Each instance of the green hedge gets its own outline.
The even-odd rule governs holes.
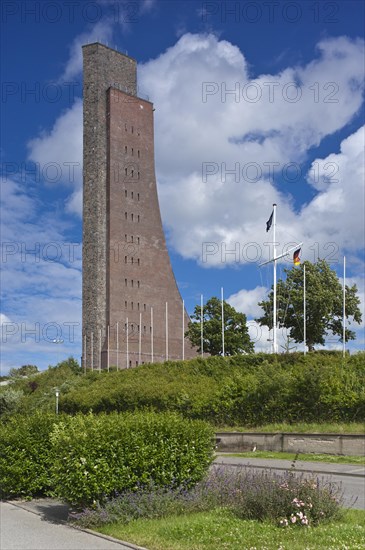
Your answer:
[[[176,414],[160,414],[144,412],[133,414],[121,414],[79,415],[65,419],[56,426],[51,436],[55,456],[53,474],[56,492],[60,497],[76,506],[90,505],[116,493],[137,487],[151,482],[158,486],[189,486],[200,480],[206,472],[213,459],[214,437],[212,428],[204,422],[187,420]]]
[[[199,358],[184,362],[167,362],[162,364],[146,365],[126,371],[106,373],[91,373],[85,376],[79,386],[61,396],[61,409],[69,413],[88,412],[133,411],[148,408],[157,411],[176,411],[189,418],[206,420],[216,425],[236,425],[257,426],[261,424],[276,422],[348,422],[365,420],[365,353],[343,358],[340,353],[319,353],[305,355],[296,353],[276,356],[264,354],[251,356],[213,357],[203,360]]]
[[[11,386],[11,395],[3,393],[9,390],[0,388],[0,401],[5,403],[4,416],[15,411],[31,412],[40,409],[53,411],[55,406],[54,387],[60,388],[60,410],[69,413],[129,412],[146,409],[158,412],[175,411],[187,418],[205,420],[217,426],[255,426],[275,422],[365,422],[365,354],[347,355],[344,359],[339,352],[316,352],[306,354],[294,353],[277,355],[257,354],[243,356],[198,358],[184,362],[180,361],[146,365],[117,372],[89,372],[85,375],[73,371],[67,363],[35,376],[31,379],[14,381]]]
[[[29,497],[51,493],[52,486],[51,473],[52,463],[50,434],[57,419],[56,415],[37,412],[33,415],[27,416],[17,415],[10,418],[0,424],[0,492],[1,498]]]
[[[213,459],[214,437],[213,429],[206,423],[199,421],[191,421],[172,413],[161,414],[142,412],[133,414],[87,415],[80,414],[73,417],[62,415],[58,416],[42,413],[26,416],[16,416],[0,424],[0,473],[2,498],[29,497],[48,494],[54,494],[77,506],[90,505],[116,493],[150,483],[160,486],[190,486],[202,478]]]

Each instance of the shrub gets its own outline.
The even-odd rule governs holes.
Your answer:
[[[158,486],[180,486],[183,482],[187,486],[194,484],[202,478],[213,459],[213,429],[203,422],[186,420],[175,414],[158,414],[150,412],[121,414],[79,415],[73,417],[65,418],[55,427],[51,437],[54,453],[53,477],[57,494],[75,506],[94,505],[117,493],[153,482]]]
[[[343,358],[340,353],[322,354],[313,353],[309,354],[292,353],[280,355],[259,354],[242,356],[198,358],[189,361],[167,362],[162,364],[144,365],[127,371],[106,373],[89,373],[66,393],[62,393],[60,403],[61,410],[72,413],[92,411],[96,412],[129,411],[140,410],[147,407],[159,412],[176,411],[189,418],[205,420],[217,425],[241,425],[252,426],[275,422],[348,421],[365,419],[365,392],[363,382],[365,373],[363,353]]]
[[[22,416],[18,415],[10,417],[0,424],[0,492],[1,498],[13,498],[17,497],[28,498],[34,496],[48,494],[51,490],[52,484],[50,471],[52,466],[51,445],[49,436],[57,417],[53,415],[39,412],[29,416]]]
[[[102,505],[98,505],[93,509],[87,508],[80,513],[71,514],[71,518],[84,527],[92,527],[115,522],[126,523],[141,518],[157,518],[173,514],[212,510],[218,507],[228,508],[239,518],[257,520],[268,520],[277,525],[284,526],[288,525],[315,526],[322,522],[336,519],[340,514],[341,494],[334,484],[295,475],[293,471],[277,474],[265,471],[260,472],[247,468],[236,468],[214,467],[205,478],[188,490],[185,486],[161,488],[151,484],[132,491],[128,490],[108,500]]]

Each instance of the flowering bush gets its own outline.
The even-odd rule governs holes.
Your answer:
[[[114,522],[126,523],[139,518],[157,518],[171,514],[213,510],[219,507],[230,509],[235,515],[243,519],[268,520],[283,527],[291,525],[316,525],[322,521],[333,519],[340,513],[340,491],[334,484],[317,480],[308,480],[289,472],[279,475],[263,471],[258,472],[248,468],[231,468],[213,467],[205,478],[190,489],[185,485],[166,487],[162,488],[152,484],[131,490],[127,490],[94,509],[88,508],[77,514],[73,514],[73,519],[86,528]]]
[[[312,525],[316,525],[339,514],[339,506],[340,502],[339,489],[336,490],[333,484],[324,484],[319,491],[319,481],[311,479],[303,479],[298,487],[290,486],[286,483],[281,488],[292,495],[296,492],[302,496],[291,499],[289,510],[288,508],[286,515],[279,520],[280,527],[286,527],[290,525],[294,525],[308,527]]]

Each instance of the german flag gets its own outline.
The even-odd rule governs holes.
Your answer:
[[[295,266],[300,265],[300,259],[299,255],[301,251],[301,248],[300,248],[296,250],[293,255],[293,262]]]

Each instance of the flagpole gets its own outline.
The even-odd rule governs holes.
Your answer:
[[[276,265],[277,261],[276,256],[276,205],[274,202],[273,207],[273,352],[277,354],[277,306],[276,302],[277,296],[277,272]]]
[[[225,344],[224,325],[224,304],[223,291],[223,287],[221,287],[221,308],[222,326],[222,355],[224,358],[225,354]]]
[[[153,308],[151,305],[151,320],[150,318],[151,324],[151,363],[155,362],[154,361],[154,344],[153,340],[154,336],[153,331]]]
[[[201,355],[203,358],[203,327],[204,319],[203,314],[203,294],[201,294]]]
[[[129,333],[128,316],[126,319],[126,364],[127,362],[126,367],[128,370],[129,366]]]
[[[99,332],[99,373],[101,373],[102,365],[102,355],[101,351],[102,347],[102,330],[100,327]]]
[[[84,372],[86,375],[87,363],[86,357],[87,345],[86,341],[87,337],[86,332],[85,331],[84,338],[84,368]]]
[[[346,259],[344,255],[343,264],[343,357],[345,357],[346,347],[346,343],[345,339],[346,333],[346,314],[345,310],[346,304]]]
[[[110,327],[108,324],[107,329],[107,370],[109,373],[110,369]]]
[[[168,303],[166,300],[165,307],[165,337],[166,351],[165,349],[166,357],[166,361],[168,361],[169,354],[168,347]]]
[[[117,356],[116,360],[117,366],[117,372],[119,369],[119,322],[117,322],[116,325],[116,338]]]
[[[142,345],[142,314],[140,311],[139,318],[139,364],[141,364]]]
[[[94,355],[94,337],[93,339],[94,334],[95,333],[91,332],[91,366],[92,372],[94,369],[94,358],[93,353]]]
[[[304,355],[306,355],[306,267],[304,263],[303,268],[303,323],[304,343]]]
[[[185,358],[185,304],[183,299],[182,304],[182,360],[186,359]]]

